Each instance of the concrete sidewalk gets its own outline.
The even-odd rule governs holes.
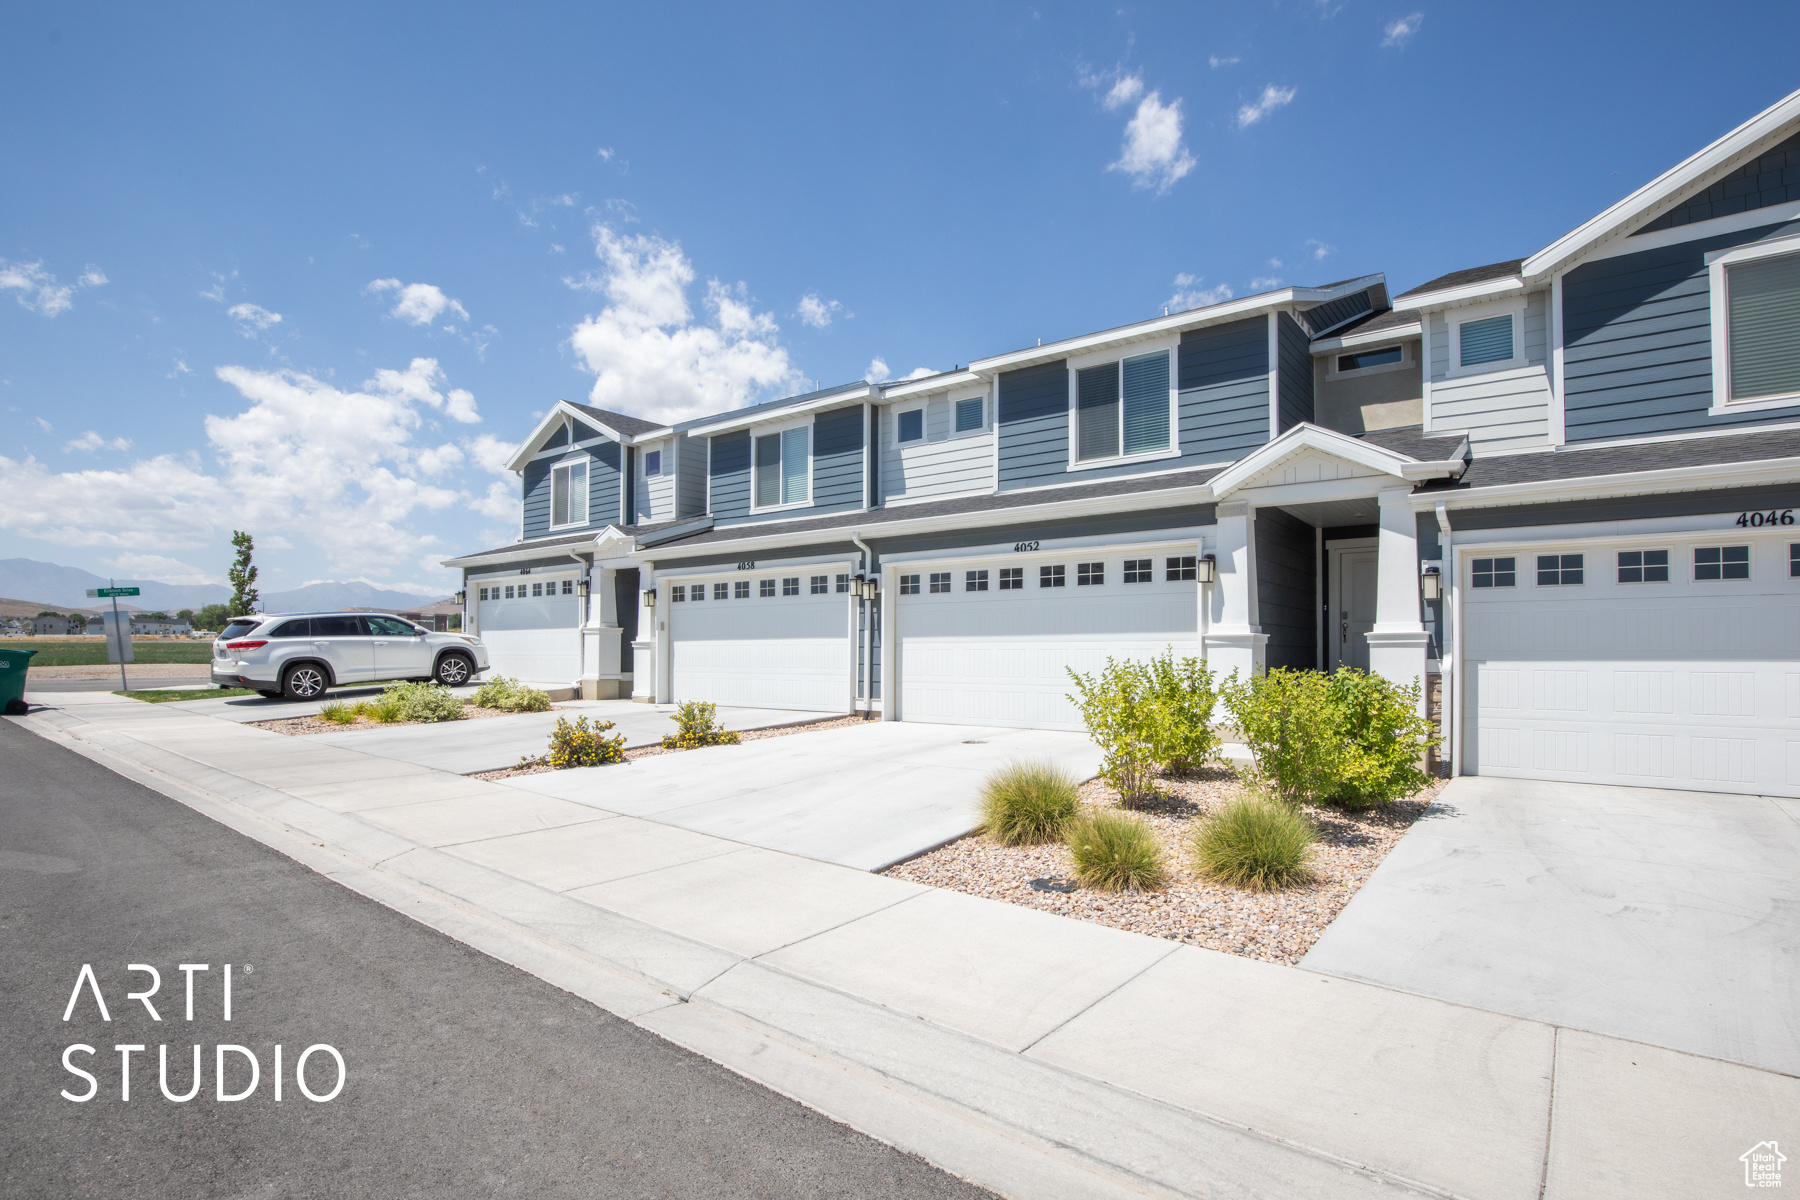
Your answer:
[[[106,696],[19,720],[375,898],[847,1123],[1012,1197],[1437,1195],[1476,1198],[1703,1196],[1741,1188],[1740,1154],[1762,1141],[1800,1139],[1800,1079],[1153,939],[771,851],[554,797],[450,776],[413,765]],[[497,849],[547,829],[526,854]]]

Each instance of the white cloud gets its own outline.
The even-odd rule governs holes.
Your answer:
[[[1238,128],[1242,129],[1258,123],[1276,111],[1291,103],[1296,94],[1296,89],[1289,87],[1280,87],[1271,84],[1266,86],[1257,101],[1239,107],[1235,122]]]
[[[222,584],[226,581],[223,575],[214,575],[180,560],[162,555],[128,553],[102,561],[123,578],[148,579],[174,585]],[[264,539],[258,539],[258,549],[273,549]]]
[[[1165,304],[1169,312],[1179,312],[1209,306],[1233,298],[1233,289],[1227,284],[1222,283],[1210,288],[1200,288],[1201,278],[1187,273],[1179,273],[1173,281],[1176,290]]]
[[[473,395],[466,390],[452,389],[447,396],[437,391],[437,385],[443,381],[444,375],[436,359],[414,358],[405,371],[378,369],[374,378],[363,385],[441,410],[460,423],[476,423],[480,421]]]
[[[1229,57],[1209,56],[1209,66],[1214,69],[1239,63],[1241,59],[1235,56]]]
[[[803,324],[816,328],[824,328],[830,325],[835,314],[844,308],[838,300],[824,301],[815,293],[808,293],[801,298],[798,305],[797,312]]]
[[[1153,91],[1141,99],[1135,114],[1127,124],[1120,159],[1109,165],[1108,170],[1119,170],[1129,174],[1136,186],[1155,190],[1160,196],[1194,168],[1196,161],[1183,143],[1181,101],[1177,99],[1168,105],[1162,103],[1159,92]]]
[[[457,300],[449,297],[437,286],[423,283],[402,284],[397,278],[372,280],[365,290],[373,295],[391,291],[398,293],[395,305],[390,311],[390,315],[415,326],[429,326],[446,312],[452,313],[465,322],[470,320],[468,312]]]
[[[1102,99],[1102,105],[1108,111],[1114,111],[1138,99],[1143,93],[1145,89],[1141,75],[1137,74],[1121,75]]]
[[[1277,258],[1270,258],[1268,261],[1268,266],[1273,269],[1279,270],[1283,267],[1283,263],[1281,259]]]
[[[34,417],[34,420],[44,433],[52,432],[54,426],[42,416]]]
[[[519,488],[516,482],[496,480],[490,483],[485,493],[470,500],[469,508],[491,519],[507,522],[508,527],[516,530],[521,520],[522,502]]]
[[[602,147],[597,150],[597,155],[603,163],[610,163],[615,156],[615,152],[612,148]]]
[[[1319,261],[1334,253],[1335,247],[1329,245],[1318,239],[1308,238],[1305,243],[1310,249],[1311,258],[1315,261]]]
[[[891,370],[884,359],[878,356],[872,359],[864,377],[868,382],[877,384],[885,382],[891,377]]]
[[[755,311],[743,283],[731,286],[709,278],[703,303],[708,318],[696,319],[687,292],[698,275],[678,243],[650,235],[623,236],[604,224],[592,229],[601,268],[592,274],[564,281],[572,287],[605,295],[607,307],[577,324],[569,342],[584,367],[597,376],[588,398],[598,406],[624,409],[647,419],[675,421],[741,406],[772,390],[793,387],[801,377],[777,339],[779,328],[771,313]]]
[[[121,452],[130,449],[131,441],[123,437],[117,437],[109,441],[95,431],[89,430],[66,444],[63,448],[65,452],[74,451],[85,451],[89,452],[105,448],[110,448]]]
[[[482,469],[503,477],[511,476],[507,464],[517,449],[517,445],[502,440],[490,434],[483,433],[464,443],[464,448],[475,463]]]
[[[191,373],[191,368],[186,364],[184,360],[178,358],[174,360],[173,370],[165,377],[172,378]]]
[[[1423,12],[1415,12],[1391,22],[1386,26],[1384,32],[1383,47],[1404,46],[1421,28],[1424,16]]]
[[[59,284],[55,275],[44,270],[41,261],[14,264],[0,258],[0,290],[16,291],[16,301],[26,309],[53,317],[71,308],[75,292],[85,288],[101,286],[109,281],[97,267],[89,265],[73,284]]]
[[[229,280],[226,275],[215,272],[211,272],[214,282],[212,287],[201,291],[199,295],[203,298],[218,302],[223,302]],[[237,278],[237,273],[234,269],[229,278],[233,279]]]
[[[1271,276],[1254,278],[1249,282],[1253,293],[1258,292],[1272,290],[1281,286],[1284,281],[1278,277]]]
[[[281,314],[264,309],[252,303],[245,302],[232,306],[226,312],[239,323],[240,331],[245,337],[253,337],[283,320]]]

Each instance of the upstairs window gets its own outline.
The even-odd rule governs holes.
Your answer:
[[[588,516],[588,462],[584,460],[554,466],[551,475],[551,527],[586,524]]]
[[[647,478],[661,476],[661,461],[662,453],[659,449],[645,452],[644,459],[644,473]]]
[[[1396,345],[1384,348],[1342,355],[1337,358],[1336,369],[1340,374],[1374,367],[1404,362],[1404,352],[1401,346]]]
[[[754,505],[760,508],[807,502],[810,459],[810,429],[802,426],[755,438],[755,461]]]
[[[956,433],[962,433],[980,430],[984,423],[984,401],[982,397],[977,396],[956,400],[955,405],[955,418],[954,425]]]
[[[1076,460],[1086,462],[1154,453],[1171,449],[1170,357],[1167,350],[1077,370],[1076,375]]]
[[[1514,313],[1461,322],[1458,326],[1457,341],[1459,365],[1463,367],[1510,362],[1515,358],[1515,344]]]
[[[924,409],[914,409],[898,413],[896,440],[902,444],[924,440]]]
[[[1715,404],[1743,401],[1800,400],[1800,253],[1729,260],[1714,267],[1714,304]],[[1740,254],[1756,253],[1747,247]]]

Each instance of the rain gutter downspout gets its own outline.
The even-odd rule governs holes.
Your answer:
[[[862,612],[864,628],[860,636],[863,665],[863,694],[860,699],[860,710],[867,716],[872,713],[873,694],[874,653],[873,642],[875,621],[871,602],[861,596],[859,588],[858,602]],[[873,570],[874,555],[871,549],[861,538],[859,530],[851,530],[850,539],[864,555],[863,565],[865,577]]]

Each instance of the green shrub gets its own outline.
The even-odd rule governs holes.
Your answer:
[[[1194,833],[1191,844],[1195,866],[1202,875],[1219,883],[1255,891],[1268,891],[1294,885],[1310,878],[1308,862],[1316,835],[1311,825],[1297,809],[1262,796],[1251,795],[1229,802]]]
[[[379,703],[393,702],[399,706],[401,720],[430,723],[466,719],[464,700],[436,682],[398,682],[387,685]]]
[[[1156,776],[1164,769],[1190,770],[1213,758],[1218,749],[1218,738],[1209,725],[1216,697],[1211,668],[1192,658],[1175,661],[1171,649],[1148,661],[1108,659],[1105,668],[1093,678],[1068,670],[1077,692],[1069,697],[1080,709],[1086,728],[1104,755],[1101,773],[1129,808],[1153,795]]]
[[[1064,837],[1073,859],[1077,877],[1084,886],[1107,891],[1138,891],[1155,889],[1163,884],[1167,876],[1162,850],[1152,830],[1139,818],[1114,810],[1099,810],[1076,816],[1065,825]]]
[[[734,745],[740,742],[739,732],[726,730],[716,723],[716,704],[709,702],[691,701],[679,704],[675,718],[678,728],[675,734],[664,736],[661,740],[662,748],[681,750],[718,745]]]
[[[376,700],[364,702],[358,707],[363,707],[367,716],[379,723],[393,723],[404,719],[403,705],[398,698],[384,696]]]
[[[325,720],[332,723],[342,725],[353,723],[358,719],[360,706],[341,701],[329,703],[322,707],[318,715]]]
[[[1320,672],[1275,669],[1241,682],[1234,673],[1223,688],[1223,700],[1256,760],[1259,773],[1278,798],[1292,803],[1321,800],[1334,794],[1342,781],[1347,736],[1341,707],[1335,701],[1331,677]]]
[[[602,735],[615,727],[612,721],[602,721],[592,727],[584,715],[572,723],[565,717],[559,719],[549,739],[548,759],[555,769],[564,769],[594,766],[622,761],[625,735],[619,734],[609,738]]]
[[[498,676],[481,684],[473,698],[473,703],[479,707],[511,712],[535,712],[550,711],[551,700],[547,693],[524,684],[515,679],[503,676]]]
[[[1027,762],[1015,761],[990,775],[983,784],[980,803],[983,831],[1003,846],[1058,840],[1064,826],[1078,811],[1078,780],[1046,759]]]
[[[1421,690],[1417,683],[1402,689],[1383,677],[1351,669],[1341,669],[1332,676],[1333,693],[1349,744],[1337,789],[1329,796],[1332,803],[1351,809],[1375,807],[1411,795],[1430,781],[1422,765],[1425,754],[1438,739],[1429,721],[1419,714]]]

